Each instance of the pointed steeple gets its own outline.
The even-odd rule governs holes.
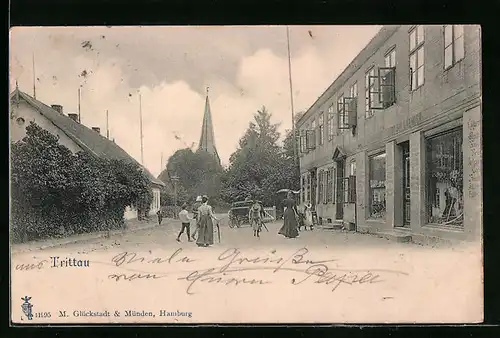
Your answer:
[[[198,150],[203,150],[213,155],[220,164],[220,159],[217,151],[215,145],[214,129],[213,128],[211,113],[209,100],[208,93],[209,88],[207,86],[206,100],[201,135]]]

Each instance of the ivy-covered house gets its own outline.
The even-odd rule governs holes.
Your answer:
[[[153,199],[149,214],[155,214],[160,209],[160,188],[165,185],[162,181],[156,178],[144,167],[140,164],[117,144],[100,134],[100,128],[96,127],[90,128],[80,123],[77,114],[64,114],[62,106],[58,105],[49,106],[32,97],[16,88],[10,95],[11,110],[10,111],[10,140],[14,142],[22,140],[26,133],[26,127],[31,120],[44,129],[59,137],[59,143],[67,147],[74,153],[84,151],[101,158],[121,160],[138,164],[149,179],[153,193]],[[125,219],[131,219],[137,217],[137,211],[127,207],[124,215]]]

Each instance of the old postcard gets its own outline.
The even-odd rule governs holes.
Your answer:
[[[291,323],[477,323],[483,321],[481,35],[479,25],[400,25],[396,26],[16,27],[10,31],[10,161],[11,319],[13,324],[93,324],[116,323],[158,324]]]

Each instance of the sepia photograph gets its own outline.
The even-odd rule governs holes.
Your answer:
[[[9,141],[10,171],[10,303],[12,325],[33,324],[282,324],[481,323],[484,317],[483,272],[482,74],[480,25],[433,25],[149,26],[13,27],[10,31],[9,77],[10,109]]]

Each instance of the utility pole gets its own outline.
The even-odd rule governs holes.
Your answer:
[[[36,79],[35,60],[35,56],[33,51],[32,55],[32,59],[33,77],[33,98],[36,99]]]
[[[293,92],[291,62],[290,45],[289,28],[290,27],[286,26],[287,40],[288,62],[289,83],[290,89],[291,114],[292,120],[292,129],[293,139],[294,159],[294,163],[297,164],[297,136],[295,130],[295,122],[294,107]]]
[[[140,92],[139,95],[139,105],[140,123],[140,137],[141,155],[141,164],[145,165],[144,164],[143,143],[143,131],[142,112],[142,96]]]
[[[161,152],[161,161],[160,170],[163,171],[163,152]]]
[[[81,85],[78,89],[78,118],[80,124],[81,122]]]
[[[109,113],[107,109],[106,111],[106,136],[108,140],[109,138]]]

